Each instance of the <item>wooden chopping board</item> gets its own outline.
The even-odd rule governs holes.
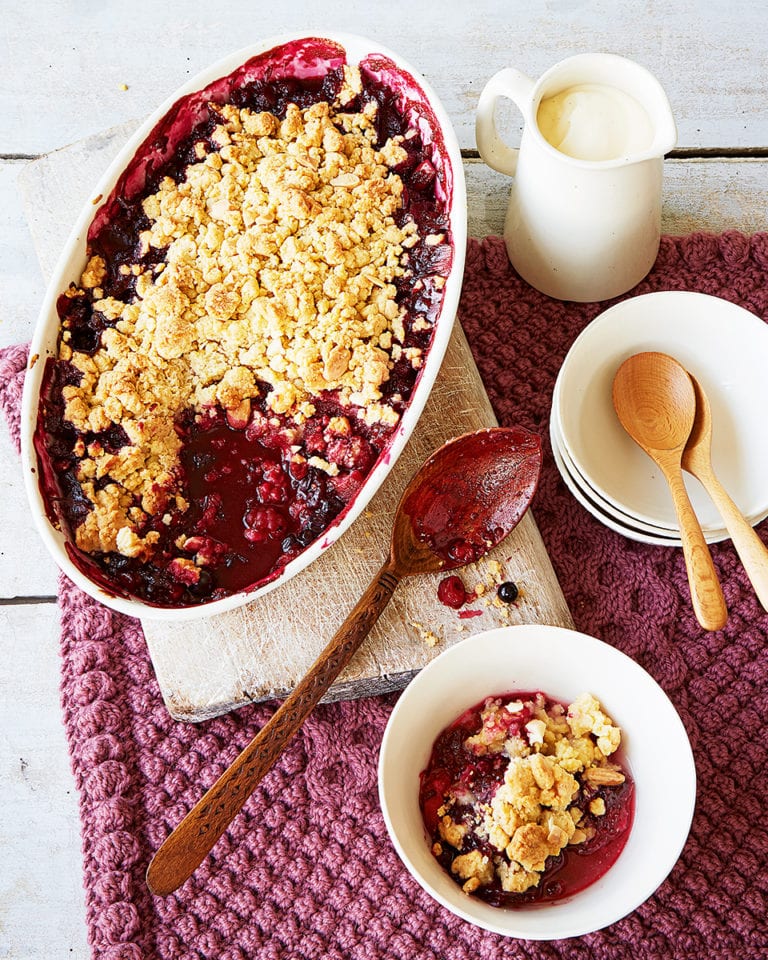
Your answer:
[[[406,484],[421,463],[443,442],[462,433],[497,424],[461,327],[457,322],[443,365],[417,429],[383,485],[366,510],[338,542],[302,573],[265,596],[236,610],[194,622],[177,625],[147,620],[142,624],[156,675],[168,710],[175,719],[199,722],[252,702],[283,696],[301,678],[351,609],[387,555],[393,511]],[[467,589],[477,588],[481,595],[459,612],[443,606],[437,598],[438,575],[404,580],[364,645],[328,693],[327,700],[359,697],[401,689],[416,672],[450,645],[470,635],[503,625],[537,623],[573,627],[573,622],[530,510],[512,534],[483,560],[460,571]],[[136,126],[125,124],[28,163],[19,178],[31,231],[44,275],[49,277],[74,220],[93,185]],[[520,598],[511,606],[497,601],[495,587],[500,580],[513,580],[520,589]]]

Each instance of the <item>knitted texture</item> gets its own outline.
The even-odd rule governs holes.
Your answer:
[[[725,630],[704,633],[693,617],[681,551],[632,543],[602,526],[571,497],[557,473],[548,443],[549,406],[554,381],[569,346],[584,326],[609,304],[557,303],[530,289],[510,267],[500,237],[470,242],[460,316],[500,423],[519,423],[542,434],[546,457],[533,511],[578,628],[621,649],[649,671],[672,699],[690,736],[700,781],[691,835],[671,875],[645,904],[607,929],[581,938],[548,943],[508,940],[472,927],[433,902],[409,876],[388,840],[377,802],[376,763],[382,732],[397,695],[319,706],[198,872],[175,896],[152,898],[143,879],[152,852],[272,713],[275,705],[261,704],[196,726],[172,722],[163,705],[138,622],[109,611],[62,578],[60,584],[63,715],[80,797],[88,929],[94,957],[100,960],[299,960],[434,960],[662,958],[768,958],[768,870],[766,718],[768,714],[768,616],[762,612],[729,540],[711,548],[731,614]],[[730,299],[768,320],[768,235],[723,234],[663,239],[655,269],[632,294],[671,289],[696,290]],[[0,354],[0,402],[18,438],[18,405],[25,350],[12,347]],[[665,790],[662,782],[638,788]],[[757,529],[768,539],[768,523]]]

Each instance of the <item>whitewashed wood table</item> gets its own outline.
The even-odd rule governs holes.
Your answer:
[[[30,160],[109,128],[141,118],[191,75],[246,43],[284,32],[346,31],[366,35],[397,51],[426,74],[452,117],[462,147],[468,183],[470,234],[477,237],[501,232],[507,185],[476,158],[473,111],[482,85],[496,70],[512,64],[534,77],[567,55],[593,50],[614,52],[640,61],[659,77],[669,96],[679,129],[678,146],[666,163],[664,231],[673,234],[734,229],[750,232],[768,229],[768,115],[764,107],[768,76],[768,34],[762,0],[687,0],[667,5],[618,0],[475,0],[474,4],[390,1],[385,4],[312,3],[302,0],[276,7],[239,0],[218,7],[172,0],[93,5],[7,0],[2,4],[3,82],[0,105],[0,346],[29,340],[44,290],[17,176]],[[16,458],[4,427],[0,427],[0,781],[4,785],[0,834],[0,960],[84,960],[89,954],[84,921],[77,801],[60,717],[56,572],[29,522]],[[510,141],[520,136],[516,117],[509,118]]]

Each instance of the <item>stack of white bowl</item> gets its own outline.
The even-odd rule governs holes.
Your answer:
[[[577,338],[563,362],[553,393],[550,432],[553,454],[563,480],[580,503],[604,525],[633,540],[656,545],[680,546],[679,530],[667,484],[659,468],[624,432],[613,409],[611,391],[613,378],[622,361],[636,353],[652,350],[672,355],[697,377],[710,400],[713,422],[712,460],[715,472],[752,526],[768,516],[768,325],[753,314],[725,300],[693,292],[669,291],[630,298],[601,313]],[[698,481],[685,474],[686,487],[708,543],[728,538],[722,518]]]

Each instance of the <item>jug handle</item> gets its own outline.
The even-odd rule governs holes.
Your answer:
[[[513,68],[507,68],[498,72],[488,81],[479,98],[476,114],[476,139],[479,152],[484,162],[497,171],[511,176],[515,174],[518,157],[518,149],[507,146],[498,135],[495,122],[495,108],[497,100],[503,97],[512,100],[527,119],[527,107],[531,100],[534,82],[521,72]]]

